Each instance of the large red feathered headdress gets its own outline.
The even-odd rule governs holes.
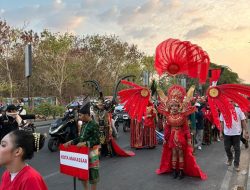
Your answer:
[[[209,55],[198,46],[187,41],[181,41],[177,39],[168,39],[159,44],[156,49],[155,68],[159,75],[162,75],[163,73],[167,73],[172,76],[179,74],[185,74],[192,78],[198,78],[201,83],[205,83],[207,78],[208,70],[210,64]]]
[[[232,115],[235,121],[236,119],[237,121],[237,116],[234,107],[230,101],[237,103],[240,108],[244,111],[248,111],[250,106],[250,103],[246,96],[250,96],[250,87],[238,84],[224,84],[222,85],[209,87],[207,91],[208,101],[213,117],[215,125],[216,123],[217,128],[220,128],[220,124],[218,110],[219,109],[224,118],[224,119],[226,123],[226,127],[231,128],[232,124]]]

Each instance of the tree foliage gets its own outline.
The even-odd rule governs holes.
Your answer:
[[[145,56],[143,52],[139,51],[136,45],[121,41],[116,35],[92,35],[78,36],[68,33],[53,33],[47,30],[37,33],[32,30],[25,30],[25,28],[16,28],[9,26],[7,21],[0,21],[0,96],[7,97],[27,97],[27,82],[24,73],[24,49],[27,44],[32,44],[32,75],[30,79],[31,85],[31,96],[56,96],[61,103],[68,102],[78,95],[89,94],[94,90],[87,85],[83,85],[85,80],[97,80],[101,85],[105,95],[112,95],[113,89],[117,80],[124,75],[131,74],[137,76],[135,83],[141,84],[143,71],[149,71],[151,79],[157,75],[154,68],[154,56]],[[225,68],[218,84],[231,83],[241,83],[238,74],[234,72],[229,68],[211,63],[211,68]],[[166,90],[175,81],[169,76],[162,76],[159,82],[159,86]],[[198,85],[197,79],[188,79],[187,86],[194,84]],[[181,78],[182,76],[178,76],[175,82]],[[208,84],[203,86],[203,89],[207,88]]]
[[[243,82],[239,77],[237,73],[232,71],[231,68],[227,67],[228,66],[218,65],[214,63],[211,63],[210,67],[211,69],[215,68],[219,68],[223,69],[222,75],[221,75],[219,80],[218,83],[219,84],[241,83]]]
[[[27,83],[24,74],[24,49],[26,44],[32,44],[32,75],[30,79],[31,85],[31,96],[54,96],[58,97],[61,103],[67,102],[77,96],[88,93],[91,89],[82,86],[85,80],[95,80],[99,81],[103,89],[105,95],[112,95],[114,85],[118,78],[126,74],[140,75],[143,69],[141,62],[143,57],[143,53],[139,51],[136,45],[121,41],[117,36],[111,35],[96,35],[76,36],[69,33],[53,33],[47,30],[40,33],[36,33],[31,30],[19,29],[11,27],[4,21],[0,21],[0,76],[1,81],[0,88],[0,96],[9,97],[27,97]]]

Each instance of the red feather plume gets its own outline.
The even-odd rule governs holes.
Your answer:
[[[137,119],[135,120],[141,121],[146,111],[146,108],[149,103],[150,93],[149,89],[140,86],[134,83],[124,80],[120,81],[124,84],[131,86],[132,88],[119,91],[118,94],[120,98],[119,98],[121,103],[124,104],[124,108],[125,110],[129,115],[132,119]]]
[[[250,102],[247,98],[250,94],[250,87],[238,84],[226,84],[214,87],[209,87],[207,91],[208,101],[214,120],[217,127],[219,127],[220,124],[218,120],[219,116],[217,109],[220,110],[220,111],[223,116],[225,121],[228,128],[231,128],[232,124],[232,118],[237,121],[237,116],[234,107],[230,102],[231,101],[232,101],[240,106],[239,107],[243,110],[241,111],[248,111],[250,107]]]
[[[216,107],[213,99],[212,98],[208,98],[208,104],[209,104],[213,119],[213,121],[218,130],[222,130],[221,129],[219,118],[219,115],[217,107]]]
[[[191,43],[187,41],[181,41],[177,39],[168,39],[159,44],[156,49],[155,68],[159,75],[162,75],[163,73],[167,73],[172,76],[179,74],[185,74],[192,78],[199,78],[201,83],[205,83],[208,72],[208,67],[209,69],[210,62],[208,54],[204,51],[198,46]]]

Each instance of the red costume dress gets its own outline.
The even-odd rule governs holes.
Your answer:
[[[134,148],[138,148],[136,149],[143,148],[151,148],[155,147],[157,143],[156,138],[156,133],[155,131],[156,127],[155,122],[156,114],[153,108],[153,104],[150,103],[145,113],[144,118],[145,118],[144,121],[140,122],[134,119],[135,120],[131,120],[131,124],[130,128],[131,132],[131,139],[130,137],[131,147]]]
[[[11,179],[11,175],[9,171],[5,171],[2,177],[2,180],[0,186],[0,190],[48,190],[48,189],[44,181],[39,173],[31,167],[29,166],[25,166],[15,177],[12,182]]]
[[[139,122],[135,119],[131,119],[130,128],[130,144],[131,148],[143,148],[143,127],[141,122]]]
[[[156,138],[156,131],[155,133],[156,125],[155,123],[156,113],[153,107],[153,104],[149,104],[151,105],[147,107],[146,114],[145,114],[146,116],[144,122],[143,139],[143,143],[145,147],[155,147],[157,143]]]
[[[190,133],[187,124],[187,116],[190,114],[187,108],[190,101],[191,96],[194,92],[194,88],[186,94],[185,89],[177,85],[173,85],[168,91],[168,95],[166,98],[164,92],[158,92],[160,97],[160,103],[170,107],[162,110],[159,106],[157,111],[162,111],[162,115],[166,116],[167,123],[165,129],[165,138],[166,142],[163,146],[163,152],[160,167],[157,171],[158,174],[169,172],[173,169],[174,174],[176,174],[176,169],[179,169],[179,177],[183,179],[183,172],[187,175],[200,177],[202,179],[206,179],[207,177],[200,169],[196,162],[196,161],[192,154],[192,148],[189,148],[188,143],[191,144]],[[181,74],[185,74],[192,78],[198,78],[201,83],[205,83],[207,77],[210,61],[207,53],[198,46],[187,41],[182,41],[175,39],[168,39],[159,44],[156,49],[155,63],[154,65],[156,70],[160,76],[165,73],[171,76],[175,76]],[[149,89],[140,86],[131,82],[125,81],[122,83],[126,84],[132,87],[132,88],[120,91],[119,94],[121,102],[125,104],[124,107],[132,119],[137,119],[137,121],[141,121],[142,116],[145,116],[145,110],[151,95]],[[171,107],[169,103],[172,101],[176,103]],[[178,154],[179,163],[177,164],[176,155]],[[169,108],[171,108],[171,113],[170,115]],[[174,161],[176,165],[172,165]],[[176,178],[177,174],[173,176]]]
[[[170,172],[174,171],[174,174],[178,170],[189,176],[200,177],[202,180],[207,178],[206,174],[202,172],[198,165],[197,166],[196,160],[192,153],[191,136],[188,125],[187,118],[190,114],[194,112],[196,108],[189,105],[191,95],[189,91],[185,100],[184,99],[186,93],[184,88],[178,85],[174,85],[168,89],[168,95],[167,100],[164,104],[164,99],[158,110],[166,117],[166,123],[164,131],[164,138],[165,142],[163,146],[163,150],[161,159],[160,168],[156,170],[156,173],[159,174]],[[177,151],[183,153],[182,156],[178,156],[173,153]],[[172,105],[178,106],[179,109],[173,110]]]
[[[172,149],[175,148],[179,148],[183,150],[184,154],[184,162],[182,166],[184,170],[184,173],[189,176],[200,177],[201,179],[205,179],[207,178],[206,174],[202,172],[198,165],[197,166],[196,160],[192,153],[192,148],[188,146],[187,140],[191,138],[189,130],[187,123],[187,114],[185,113],[179,113],[175,115],[170,114],[166,112],[166,117],[167,123],[164,130],[164,137],[166,142],[163,146],[163,150],[161,159],[160,168],[156,170],[156,173],[159,174],[170,172],[172,172],[173,165],[172,158]],[[177,161],[176,166],[177,170],[180,167]]]

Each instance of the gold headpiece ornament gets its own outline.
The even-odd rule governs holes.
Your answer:
[[[185,90],[182,86],[178,85],[174,85],[168,89],[168,104],[174,102],[176,102],[180,104],[182,103],[184,98],[186,94]]]

